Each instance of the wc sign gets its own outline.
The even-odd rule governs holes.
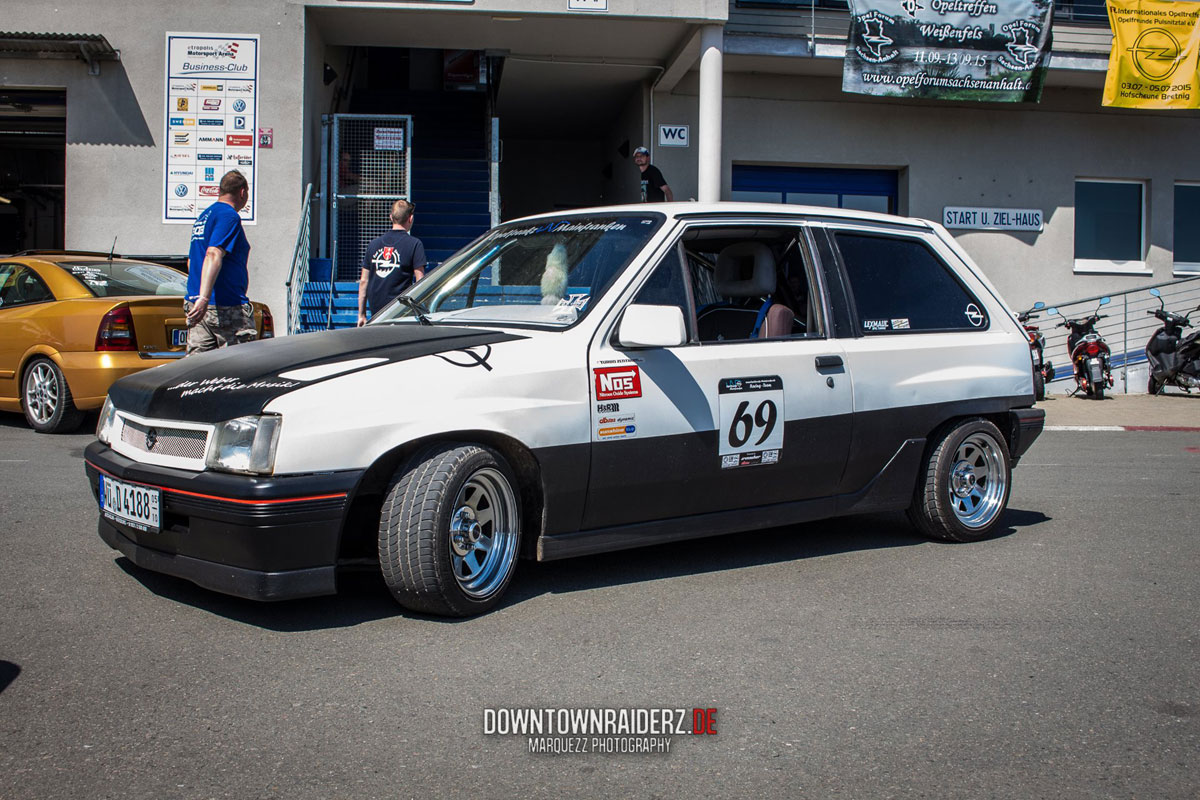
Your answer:
[[[684,125],[659,125],[659,145],[664,146],[685,147],[689,147],[689,130],[690,126]]]

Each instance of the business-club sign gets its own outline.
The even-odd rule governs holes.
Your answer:
[[[843,76],[843,91],[871,95],[968,101],[1039,102],[1051,47],[1052,0],[851,0],[851,17]]]
[[[1102,103],[1106,106],[1161,109],[1200,109],[1200,2],[1160,0],[1108,0],[1108,12],[1113,39]]]
[[[163,220],[167,223],[190,223],[209,205],[218,199],[220,178],[232,168],[246,176],[250,189],[249,201],[239,214],[246,223],[256,222],[257,76],[259,57],[259,35],[246,34],[167,33],[167,54]]]

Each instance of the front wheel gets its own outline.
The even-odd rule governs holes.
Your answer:
[[[65,433],[73,431],[79,427],[84,415],[75,407],[70,389],[60,368],[51,359],[40,357],[33,360],[26,369],[23,382],[22,405],[28,424],[36,431],[44,433]]]
[[[383,577],[396,600],[410,610],[445,616],[468,616],[489,610],[500,600],[514,573],[521,537],[521,512],[516,480],[504,458],[491,449],[476,444],[438,443],[420,452],[394,474],[382,507],[379,529],[379,555]]]
[[[1006,507],[1010,492],[1011,466],[1008,448],[998,428],[992,422],[975,417],[944,429],[929,455],[924,474],[908,510],[908,517],[918,529],[931,539],[955,542],[977,541],[986,538],[994,531]]]
[[[1157,395],[1163,387],[1163,383],[1159,382],[1151,373],[1148,380],[1147,392],[1151,395]]]

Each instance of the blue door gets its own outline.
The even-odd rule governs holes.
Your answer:
[[[816,168],[749,165],[733,164],[731,199],[737,201],[771,202],[846,208],[884,213],[898,213],[898,172],[893,170]]]

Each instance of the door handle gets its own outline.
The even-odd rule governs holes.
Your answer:
[[[843,366],[843,359],[838,355],[823,355],[815,357],[815,365],[818,370],[828,368]]]

